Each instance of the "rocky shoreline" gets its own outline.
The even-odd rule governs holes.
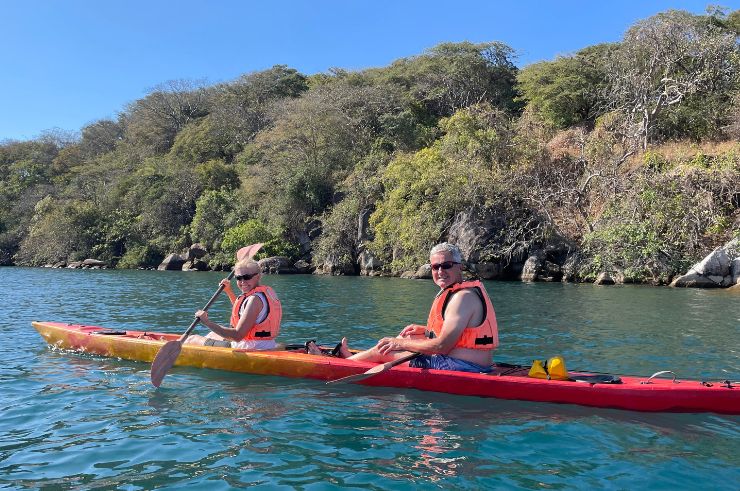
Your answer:
[[[523,257],[504,266],[498,263],[470,261],[472,254],[464,264],[466,277],[488,280],[508,280],[530,282],[587,282],[577,278],[578,255],[562,248],[551,247],[547,249],[538,249]],[[674,277],[671,282],[657,283],[676,287],[713,288],[726,288],[740,292],[740,239],[736,238],[717,248],[690,268],[685,274]],[[351,275],[354,273],[338,270],[325,262],[317,267],[304,260],[292,261],[287,257],[277,256],[258,260],[264,274],[302,274]],[[193,271],[208,271],[212,269],[203,258],[209,254],[201,244],[194,244],[182,253],[170,253],[156,269],[160,270]],[[382,264],[365,251],[358,260],[359,270],[353,274],[365,276],[389,276],[382,269]],[[62,262],[43,266],[49,268],[92,269],[108,269],[109,265],[96,259],[87,259],[68,263]],[[602,271],[593,282],[600,285],[611,285],[627,283],[622,271]],[[397,276],[412,279],[431,279],[431,269],[429,264],[423,264],[415,271],[406,271]],[[228,269],[227,264],[221,270]]]

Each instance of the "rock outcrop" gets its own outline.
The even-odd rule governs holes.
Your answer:
[[[82,261],[75,261],[67,263],[63,261],[50,265],[44,266],[47,267],[59,268],[80,269],[107,269],[108,267],[106,262],[95,259],[86,259]]]
[[[691,267],[687,273],[675,279],[670,285],[676,287],[693,287],[708,288],[729,287],[737,284],[740,279],[740,239],[736,238],[721,247],[717,248],[702,260]]]
[[[170,253],[160,264],[157,268],[157,270],[181,270],[186,261],[186,258],[180,255],[175,253]]]
[[[258,262],[262,272],[268,274],[293,274],[297,273],[297,270],[293,263],[289,258],[282,256],[276,256],[263,259]]]
[[[367,250],[362,250],[358,257],[359,275],[370,276],[379,276],[382,271],[383,263],[373,254]]]

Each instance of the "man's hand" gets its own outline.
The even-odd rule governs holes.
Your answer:
[[[395,338],[385,337],[378,341],[375,348],[376,348],[378,352],[384,355],[394,351],[402,351],[405,349],[402,345],[402,338]]]
[[[414,324],[409,324],[399,333],[399,337],[408,337],[418,335],[423,335],[425,331],[425,326],[422,326]]]

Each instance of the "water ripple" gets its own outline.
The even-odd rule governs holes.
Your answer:
[[[553,404],[484,399],[350,385],[329,386],[313,381],[174,368],[160,390],[151,389],[149,365],[47,348],[29,325],[32,319],[100,324],[115,328],[183,332],[195,311],[212,294],[223,274],[131,271],[88,271],[0,268],[0,284],[18,286],[3,290],[6,300],[0,327],[0,385],[0,487],[15,489],[233,489],[256,485],[277,489],[356,489],[389,490],[427,487],[446,489],[689,489],[698,481],[716,490],[735,489],[740,418],[707,414],[651,414]],[[718,293],[630,286],[603,288],[587,285],[488,283],[502,332],[497,359],[516,363],[563,354],[570,368],[644,374],[669,368],[686,377],[740,378],[737,340],[740,306],[732,298]],[[315,338],[329,345],[347,334],[355,346],[364,347],[412,322],[423,322],[435,290],[431,282],[376,278],[272,277],[265,280],[277,289],[285,305],[283,341],[296,343]],[[222,299],[211,308],[214,318],[228,319],[229,305]]]

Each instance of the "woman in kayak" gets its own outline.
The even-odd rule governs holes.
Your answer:
[[[498,331],[494,308],[481,281],[463,281],[460,249],[452,243],[440,243],[430,250],[430,261],[433,280],[441,289],[433,302],[426,325],[409,325],[402,330],[397,337],[387,337],[382,339],[371,349],[352,355],[347,347],[346,339],[342,339],[341,355],[346,358],[380,363],[392,361],[415,352],[421,354],[410,361],[409,366],[415,367],[474,372],[486,372],[491,370],[493,351],[498,345]]]
[[[282,315],[282,307],[272,287],[260,285],[261,271],[259,264],[251,259],[238,261],[234,268],[237,285],[243,294],[237,297],[233,292],[230,280],[224,279],[221,283],[232,304],[232,313],[229,327],[225,327],[210,320],[206,311],[200,310],[195,313],[202,323],[212,331],[206,336],[191,336],[186,340],[186,344],[228,347],[255,350],[268,350],[276,348],[275,338],[279,332]]]

